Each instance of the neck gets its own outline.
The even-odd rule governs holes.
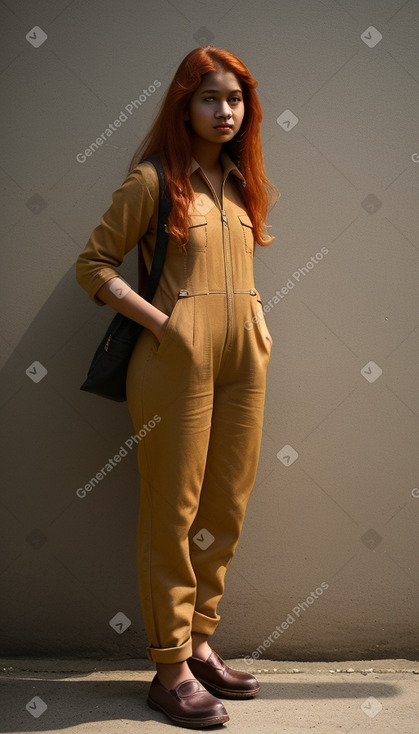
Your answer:
[[[195,138],[192,143],[192,156],[205,171],[212,171],[219,170],[221,165],[220,160],[220,156],[223,145],[210,143],[201,139]]]

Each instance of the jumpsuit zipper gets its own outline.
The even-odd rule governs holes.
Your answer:
[[[220,211],[223,224],[222,231],[223,252],[226,283],[227,307],[227,323],[226,336],[224,348],[228,350],[231,348],[232,336],[232,327],[234,323],[234,301],[231,262],[231,245],[229,225],[226,213],[222,207],[225,180],[225,177],[222,182],[221,193],[221,203],[213,187],[201,167],[200,171],[213,194],[215,200]],[[226,245],[226,239],[228,239],[228,245]]]

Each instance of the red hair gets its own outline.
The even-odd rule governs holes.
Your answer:
[[[156,119],[131,160],[129,171],[150,155],[160,154],[165,172],[168,192],[173,204],[168,225],[169,231],[180,243],[184,250],[188,240],[188,206],[195,196],[187,173],[192,156],[192,133],[184,121],[184,113],[192,96],[201,84],[203,75],[220,67],[235,74],[243,91],[244,117],[239,132],[223,147],[244,176],[246,184],[242,191],[248,213],[253,225],[255,240],[261,245],[269,245],[275,238],[268,235],[265,220],[268,212],[281,194],[267,177],[265,172],[260,130],[263,115],[256,89],[258,83],[240,59],[226,50],[209,46],[193,49],[183,60],[178,68],[162,102]]]

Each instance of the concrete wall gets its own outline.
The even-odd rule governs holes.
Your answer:
[[[74,262],[124,177],[132,154],[145,133],[180,60],[191,48],[209,43],[230,49],[245,61],[257,79],[264,112],[263,140],[268,173],[283,194],[269,221],[277,240],[267,249],[258,248],[255,263],[257,285],[270,309],[265,315],[274,340],[270,367],[263,446],[257,479],[238,550],[230,567],[214,647],[225,656],[247,655],[251,658],[325,659],[417,655],[419,634],[417,529],[419,508],[418,423],[419,118],[418,2],[344,2],[301,0],[226,3],[186,0],[142,2],[20,2],[0,8],[4,37],[0,84],[4,109],[2,130],[1,311],[0,325],[2,449],[2,551],[0,563],[2,646],[4,654],[143,656],[146,643],[136,582],[135,541],[139,486],[134,449],[83,499],[75,494],[133,434],[127,408],[78,391],[95,347],[113,312],[97,308],[74,281]],[[92,156],[79,163],[77,158],[125,109],[127,118]],[[162,83],[137,109],[126,107],[157,79]],[[125,262],[121,272],[135,284],[135,255]]]

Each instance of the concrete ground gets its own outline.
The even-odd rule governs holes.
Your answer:
[[[261,691],[255,699],[246,701],[223,699],[231,719],[226,725],[198,730],[230,734],[302,734],[316,732],[320,734],[370,734],[419,734],[419,662],[400,659],[302,663],[296,662],[255,661],[249,668],[243,659],[225,661],[233,668],[251,671],[262,683]],[[105,660],[8,659],[1,660],[0,732],[20,733],[37,732],[75,734],[168,734],[187,730],[173,725],[161,714],[150,709],[146,703],[149,684],[154,674],[154,664],[146,660],[109,661]]]

